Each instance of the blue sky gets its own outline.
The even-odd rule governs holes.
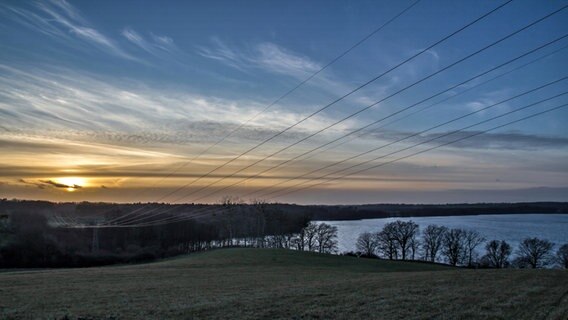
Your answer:
[[[151,201],[215,167],[418,52],[502,3],[492,2],[421,1],[410,10],[218,146],[187,165],[188,161],[403,9],[414,2],[286,1],[215,2],[55,1],[36,2],[6,1],[0,4],[0,143],[4,151],[0,161],[0,190],[8,197],[62,200]],[[566,200],[567,188],[568,107],[461,143],[359,175],[273,200],[306,203],[434,202],[479,201],[502,194],[502,201],[537,200]],[[294,163],[222,192],[243,195],[411,134],[566,76],[568,65],[568,37],[433,100],[459,95],[424,111],[314,157]],[[271,142],[212,175],[222,177],[384,97],[564,6],[565,2],[514,1],[508,5]],[[563,10],[546,20],[359,115],[243,172],[244,178],[383,117],[568,33],[568,10]],[[442,134],[566,91],[567,80],[427,133]],[[567,95],[474,129],[480,130],[568,102]],[[200,197],[183,195],[216,180],[208,176],[167,200],[192,202]],[[75,176],[83,184],[80,189],[58,188],[55,182]],[[424,136],[395,145],[363,159],[369,159],[432,136]],[[535,62],[461,94],[464,90],[539,58]],[[210,187],[210,191],[236,181],[232,177]],[[204,197],[203,201],[215,202],[222,193]]]

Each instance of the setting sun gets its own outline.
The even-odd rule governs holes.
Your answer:
[[[54,179],[54,181],[60,184],[67,186],[66,189],[68,192],[72,192],[87,185],[87,181],[85,178],[77,177],[64,177],[62,178],[58,178]]]

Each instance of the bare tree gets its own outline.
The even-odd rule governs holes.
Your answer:
[[[473,259],[475,254],[475,249],[486,240],[482,235],[478,232],[474,230],[465,230],[465,236],[464,247],[467,260],[467,266],[473,266]]]
[[[411,244],[414,242],[419,230],[418,225],[412,221],[402,221],[398,220],[387,224],[385,227],[389,226],[388,228],[392,230],[392,235],[397,245],[399,252],[400,250],[402,260],[406,260],[408,252],[411,248]]]
[[[551,253],[553,247],[553,243],[547,240],[536,238],[525,238],[521,243],[518,250],[518,254],[520,259],[522,263],[526,263],[529,267],[534,268],[539,268],[544,267],[550,264],[553,260]]]
[[[443,255],[445,256],[449,264],[455,266],[459,264],[463,261],[465,254],[465,250],[464,246],[465,242],[466,231],[462,229],[449,229],[444,235],[443,245],[442,250]]]
[[[299,246],[306,251],[315,251],[317,243],[318,225],[313,222],[309,222],[307,226],[302,229],[299,235],[298,243],[300,242]]]
[[[377,249],[377,239],[375,235],[369,232],[364,232],[359,235],[356,242],[356,248],[358,252],[365,256],[370,257],[374,255]]]
[[[384,226],[383,230],[377,233],[376,236],[377,250],[383,258],[386,258],[391,260],[398,259],[398,253],[396,241],[394,237],[393,226],[388,224]]]
[[[503,241],[496,240],[492,240],[485,246],[486,252],[483,260],[487,261],[488,265],[495,268],[503,268],[507,266],[509,257],[512,252],[512,248],[507,242]]]
[[[568,269],[568,243],[563,245],[557,250],[556,255],[556,259],[558,264],[563,268]]]
[[[414,237],[410,239],[410,243],[409,245],[411,256],[410,255],[411,260],[415,260],[415,259],[420,247],[420,240],[415,237]]]
[[[337,227],[324,223],[320,223],[317,227],[316,237],[318,248],[318,252],[323,253],[332,253],[337,251]]]
[[[442,246],[445,233],[448,231],[448,227],[433,225],[428,225],[423,232],[423,252],[425,260],[435,262],[437,258],[439,252]]]

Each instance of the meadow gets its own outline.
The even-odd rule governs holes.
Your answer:
[[[568,315],[568,272],[561,270],[481,270],[454,268],[442,265],[419,262],[389,261],[274,249],[256,249],[234,248],[198,253],[153,263],[78,269],[25,270],[0,272],[0,318],[7,319],[305,319],[566,319]]]

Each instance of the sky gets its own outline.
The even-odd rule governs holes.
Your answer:
[[[568,106],[486,132],[482,132],[568,103],[568,40],[568,10],[564,1],[513,1],[440,43],[430,46],[501,5],[501,1],[257,1],[2,1],[0,5],[0,197],[60,201],[169,202],[174,203],[217,202],[224,196],[306,204],[568,201]],[[340,55],[407,8],[405,12],[337,60]],[[374,126],[333,143],[328,143],[374,122]],[[512,33],[554,12],[550,16],[516,33]],[[306,117],[328,104],[325,110]],[[480,50],[509,35],[505,40]],[[317,151],[297,157],[317,147]]]

